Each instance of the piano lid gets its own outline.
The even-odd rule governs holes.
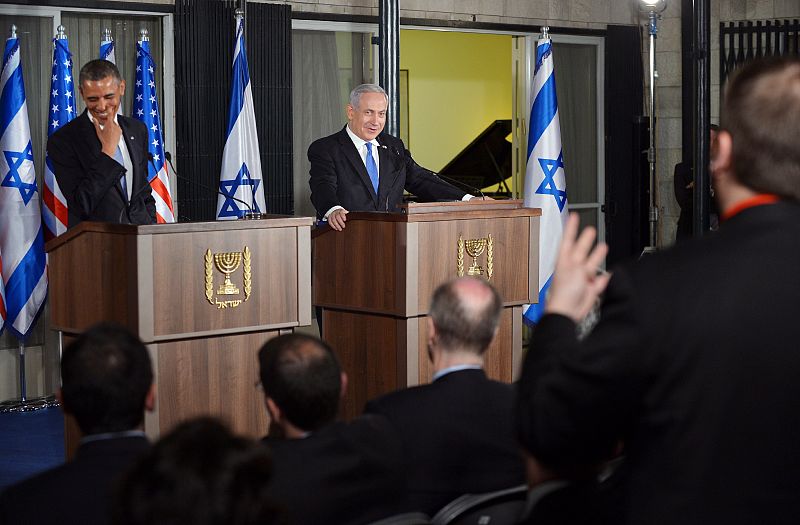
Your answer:
[[[512,173],[512,144],[507,138],[511,132],[511,120],[497,120],[492,123],[443,168],[439,172],[447,177],[455,179],[469,186],[482,189],[505,181]],[[507,193],[510,189],[501,184],[500,191]]]

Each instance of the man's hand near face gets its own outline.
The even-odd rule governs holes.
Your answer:
[[[112,158],[114,158],[121,136],[121,127],[112,119],[107,119],[103,126],[96,120],[93,121],[96,134],[101,143],[102,152]]]

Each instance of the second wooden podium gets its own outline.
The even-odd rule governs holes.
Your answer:
[[[345,230],[338,233],[325,226],[313,234],[313,303],[322,308],[323,336],[337,352],[350,379],[342,410],[346,419],[359,414],[367,400],[395,389],[430,381],[431,373],[427,352],[427,325],[425,321],[432,293],[438,285],[460,275],[473,275],[487,279],[503,297],[504,305],[499,333],[486,355],[486,369],[489,377],[510,382],[522,353],[522,306],[536,301],[538,290],[539,209],[524,208],[520,201],[474,201],[462,203],[432,203],[408,205],[404,214],[349,212]]]

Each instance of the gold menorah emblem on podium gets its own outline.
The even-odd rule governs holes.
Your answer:
[[[493,274],[494,259],[493,256],[493,239],[491,233],[484,238],[470,239],[464,240],[460,234],[457,247],[457,274],[459,277],[464,276],[464,251],[472,258],[472,263],[466,273],[470,276],[483,276],[485,270],[486,279],[490,280]],[[482,266],[478,264],[478,258],[486,252],[486,269]]]
[[[251,252],[246,245],[241,252],[224,252],[212,253],[210,249],[206,250],[204,259],[205,277],[205,296],[208,302],[220,309],[225,308],[235,308],[243,302],[248,300],[251,294],[252,288]],[[243,278],[244,298],[234,298],[221,300],[216,298],[214,292],[214,268],[224,274],[224,279],[216,291],[216,296],[241,296],[241,291],[230,277],[242,266],[243,272]]]
[[[241,264],[242,256],[242,252],[223,252],[214,254],[214,261],[217,269],[225,275],[224,281],[217,290],[217,295],[238,295],[241,291],[231,282],[230,277],[231,273],[235,272]]]

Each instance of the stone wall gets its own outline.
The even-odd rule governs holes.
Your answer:
[[[679,212],[673,193],[672,178],[674,165],[681,160],[682,121],[681,117],[680,0],[669,0],[670,4],[659,23],[658,43],[656,57],[659,77],[656,83],[656,106],[660,122],[657,128],[657,172],[659,180],[657,196],[661,213],[660,231],[661,247],[674,242],[676,224]],[[750,20],[768,20],[800,17],[800,0],[711,0],[711,34],[710,38],[711,56],[711,119],[714,124],[719,122],[719,22]],[[647,61],[646,51],[643,56]]]

